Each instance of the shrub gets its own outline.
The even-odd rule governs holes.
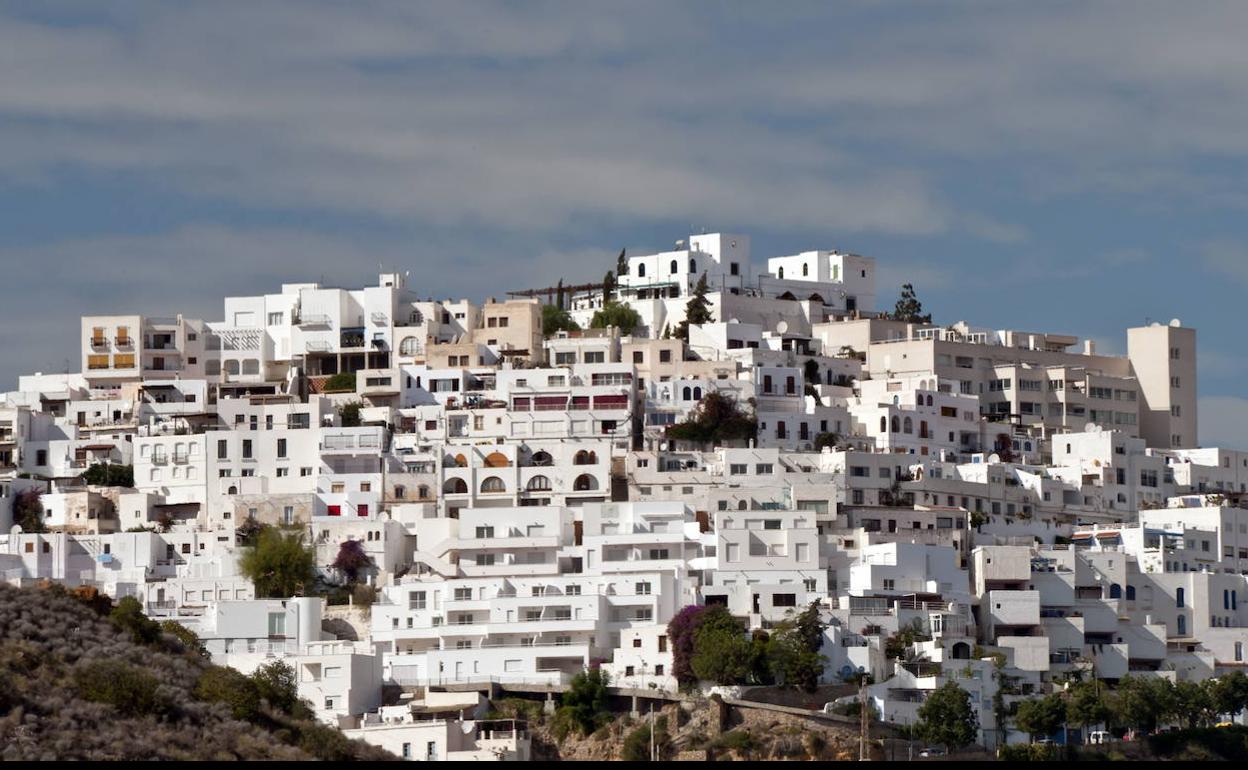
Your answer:
[[[202,673],[194,688],[194,696],[207,702],[219,702],[228,706],[234,718],[253,723],[260,714],[260,694],[259,689],[253,680],[235,669],[217,666],[211,666]]]
[[[754,415],[743,410],[735,399],[718,391],[709,391],[702,399],[691,416],[684,421],[667,427],[666,436],[671,439],[702,444],[712,443],[719,444],[731,441],[745,441],[757,438],[757,420]]]
[[[589,735],[611,717],[610,713],[607,687],[610,676],[600,668],[593,668],[579,673],[572,679],[569,690],[562,695],[560,712],[566,712],[566,717],[584,735]]]
[[[118,660],[92,660],[81,664],[74,670],[74,684],[80,695],[86,700],[111,705],[119,712],[128,716],[155,713],[161,705],[157,691],[160,683],[154,676],[142,669]]]
[[[97,486],[124,487],[134,487],[133,466],[108,463],[97,463],[91,465],[83,474],[83,479],[87,484]]]
[[[338,410],[342,427],[359,427],[362,423],[361,413],[362,405],[358,402],[353,402],[344,405]]]
[[[329,377],[325,382],[322,388],[323,392],[343,392],[354,391],[356,388],[356,375],[352,372],[339,372]]]
[[[361,572],[373,566],[373,561],[367,554],[361,541],[353,539],[349,539],[342,542],[337,555],[331,566],[340,571],[349,583],[355,583],[359,578]]]
[[[595,312],[590,323],[591,328],[598,329],[610,327],[616,327],[623,334],[630,334],[641,325],[642,320],[639,314],[628,305],[613,301],[605,304],[603,308]]]
[[[207,659],[211,658],[202,641],[195,632],[173,620],[167,620],[159,624],[160,630],[178,640],[185,651],[199,658]]]
[[[620,757],[622,761],[651,761],[651,728],[648,722],[627,735],[622,745]],[[671,752],[671,743],[668,735],[666,717],[659,716],[654,721],[654,747],[657,759],[661,761],[667,758]]]
[[[264,699],[273,708],[289,714],[293,713],[299,703],[296,677],[294,668],[280,659],[261,666],[250,676],[260,698]]]
[[[41,498],[42,492],[34,487],[20,492],[15,496],[13,504],[13,512],[14,522],[21,526],[23,533],[42,533],[46,531],[44,523],[44,509]]]
[[[127,596],[120,600],[109,614],[110,621],[120,629],[129,632],[134,642],[143,645],[149,645],[155,642],[160,638],[161,630],[160,624],[148,618],[143,612],[143,604],[135,597]]]

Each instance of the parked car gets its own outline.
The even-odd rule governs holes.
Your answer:
[[[919,752],[919,756],[927,758],[932,757],[938,757],[945,756],[946,752],[943,748],[935,747],[928,747],[923,749]]]
[[[1087,743],[1099,745],[1109,743],[1114,740],[1112,734],[1107,731],[1101,730],[1098,730],[1089,732]]]

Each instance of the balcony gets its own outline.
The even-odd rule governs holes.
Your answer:
[[[327,314],[306,314],[300,318],[298,325],[302,327],[328,327],[332,325],[332,319]]]
[[[329,342],[321,340],[308,340],[305,344],[305,348],[307,352],[327,353],[332,350],[332,346]]]

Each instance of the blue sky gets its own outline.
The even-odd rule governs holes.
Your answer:
[[[0,266],[7,291],[0,307],[0,387],[12,387],[19,372],[77,367],[77,315],[96,312],[178,312],[218,319],[223,295],[265,292],[296,279],[362,286],[383,266],[410,270],[420,294],[481,298],[540,283],[601,277],[620,248],[657,251],[695,228],[751,234],[757,259],[812,248],[841,247],[878,258],[884,298],[909,279],[938,320],[1081,334],[1113,353],[1125,350],[1125,326],[1177,317],[1200,330],[1202,443],[1248,447],[1248,350],[1236,319],[1248,286],[1248,45],[1248,5],[1240,3],[842,3],[838,4],[354,2],[75,3],[0,1]]]

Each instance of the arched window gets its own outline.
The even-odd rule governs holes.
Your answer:
[[[466,494],[468,490],[466,482],[460,478],[449,478],[444,484],[444,492],[450,494]]]
[[[1237,610],[1237,591],[1233,589],[1231,592],[1231,610]]]
[[[574,457],[574,465],[592,465],[597,463],[596,452],[585,450],[579,450]]]
[[[888,426],[887,417],[883,416],[880,419],[880,433],[888,433]]]
[[[574,486],[574,491],[590,491],[598,489],[598,483],[596,478],[589,474],[582,474],[575,479]]]
[[[419,325],[423,324],[423,317],[420,311],[416,309],[412,309],[409,314],[409,324],[414,325]]]
[[[802,268],[802,273],[803,277],[809,276],[809,266],[807,263],[803,263]]]
[[[1230,594],[1229,589],[1224,589],[1223,594],[1223,598],[1224,610],[1230,610]]]
[[[1129,601],[1135,601],[1136,597],[1136,590],[1134,586],[1128,585],[1126,588],[1126,599]]]
[[[688,386],[684,386],[682,390],[682,396],[683,400],[687,401],[691,400],[692,396],[692,388]]]
[[[544,450],[540,450],[532,455],[532,462],[534,466],[550,466],[552,463],[552,456]]]
[[[238,488],[235,486],[230,486],[227,493],[230,495],[234,495],[238,494]]]
[[[703,393],[701,387],[695,387],[693,391],[693,400],[700,401],[702,398]]]
[[[785,268],[781,267],[778,270],[778,278],[783,280],[784,276],[784,269]]]
[[[497,493],[506,491],[505,484],[502,479],[496,476],[490,476],[483,480],[480,486],[481,493]]]
[[[908,416],[904,418],[903,427],[903,432],[907,434],[913,433],[913,423],[912,419]]]
[[[538,475],[531,478],[526,485],[527,491],[549,491],[552,489],[550,479],[542,475]]]
[[[926,398],[926,406],[931,407],[933,406],[933,397],[929,394]]]
[[[1177,616],[1177,634],[1182,636],[1186,634],[1186,616],[1181,614]]]
[[[1120,599],[1122,596],[1122,592],[1121,587],[1118,583],[1114,583],[1110,585],[1109,594],[1109,599]]]
[[[738,503],[738,510],[747,510],[748,505],[746,500],[740,500]]]
[[[900,432],[900,422],[898,416],[892,416],[890,422],[891,428],[891,432],[896,433]]]
[[[674,259],[670,261],[669,268],[669,273],[674,274],[678,272],[678,261]]]
[[[1185,592],[1183,587],[1177,587],[1175,596],[1176,608],[1185,608]]]
[[[696,274],[697,270],[696,264],[696,260],[691,258],[689,262],[689,272],[692,274]]]
[[[417,354],[420,350],[418,338],[412,336],[401,339],[399,353],[404,356],[412,356]]]
[[[645,264],[641,262],[638,266],[638,277],[645,277]]]
[[[454,459],[454,467],[458,467],[463,468],[468,467],[468,463],[466,457],[462,454],[457,454]]]

